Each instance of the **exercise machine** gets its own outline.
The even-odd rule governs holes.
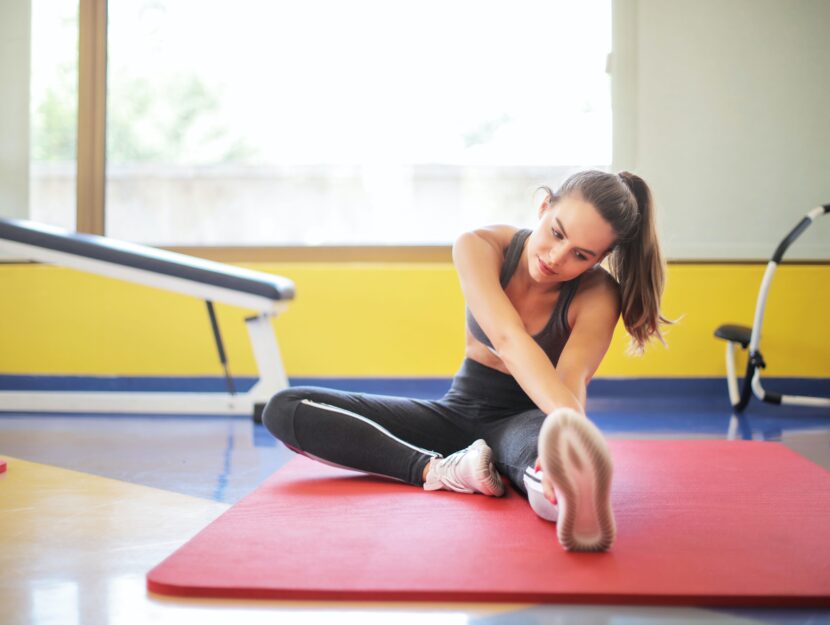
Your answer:
[[[770,404],[821,407],[830,408],[830,398],[782,394],[765,389],[761,380],[761,370],[767,366],[760,349],[760,344],[766,303],[773,277],[787,250],[794,242],[817,218],[830,212],[830,203],[810,210],[779,244],[767,266],[758,295],[752,327],[734,324],[723,324],[715,330],[715,336],[726,341],[726,360],[728,391],[733,410],[729,433],[729,438],[735,438],[738,425],[738,418],[745,410],[753,395],[760,400]],[[735,345],[748,350],[748,358],[746,371],[740,390],[736,374],[735,359]]]
[[[225,373],[227,392],[122,392],[54,391],[0,391],[0,411],[41,412],[204,414],[252,414],[257,421],[266,402],[276,392],[285,388],[288,384],[271,319],[285,310],[295,294],[294,283],[286,278],[96,235],[80,234],[36,222],[0,218],[0,257],[54,264],[90,273],[184,294],[205,300],[220,361]],[[256,313],[245,320],[259,374],[258,381],[247,392],[238,392],[231,377],[214,307],[215,301],[252,310]]]

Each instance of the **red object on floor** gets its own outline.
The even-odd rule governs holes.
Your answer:
[[[587,603],[728,606],[830,606],[830,473],[778,443],[744,441],[658,440],[636,441],[610,440],[615,466],[613,502],[618,527],[617,540],[608,553],[566,553],[558,544],[554,525],[535,516],[522,496],[510,489],[503,499],[426,490],[338,469],[298,456],[149,573],[148,590],[176,596],[330,600],[398,600]]]
[[[0,460],[0,473],[1,473],[5,472],[7,468],[7,464],[6,461],[2,460]]]

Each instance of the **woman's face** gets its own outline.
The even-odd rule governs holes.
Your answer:
[[[551,207],[547,198],[540,208],[540,220],[528,240],[527,249],[529,271],[532,279],[541,284],[553,284],[571,280],[602,261],[615,243],[616,235],[609,223],[602,218],[594,206],[577,195],[563,197]]]

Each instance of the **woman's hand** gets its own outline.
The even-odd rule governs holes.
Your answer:
[[[542,478],[542,483],[543,493],[546,499],[548,499],[552,504],[556,505],[557,501],[553,485],[553,483],[543,471]],[[535,465],[535,471],[541,471],[541,464],[539,458],[537,457]]]

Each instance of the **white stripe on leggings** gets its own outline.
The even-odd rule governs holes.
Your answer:
[[[358,472],[364,474],[373,475],[387,479],[399,481],[408,484],[409,482],[403,479],[387,475],[354,468],[345,465],[341,465],[319,457],[305,451],[299,450],[295,453],[305,456],[323,464],[337,468]]]
[[[395,436],[390,432],[378,424],[371,420],[356,413],[329,404],[317,402],[307,399],[302,399],[301,403],[331,412],[335,412],[341,414],[357,419],[373,427],[387,437],[415,451],[434,457],[443,457],[436,452],[423,449],[413,445]]]

